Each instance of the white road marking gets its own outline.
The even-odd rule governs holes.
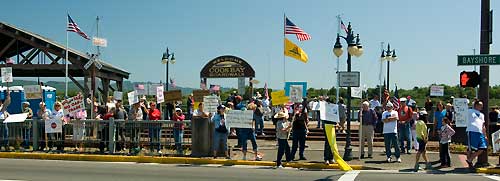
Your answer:
[[[496,181],[500,181],[500,177],[495,175],[482,175],[485,177]]]
[[[351,170],[353,171],[349,171],[347,172],[338,179],[338,181],[354,181],[357,176],[360,172],[359,170]]]

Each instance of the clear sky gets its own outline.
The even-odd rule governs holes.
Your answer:
[[[474,47],[479,53],[480,11],[480,0],[420,0],[416,1],[404,0],[347,0],[341,1],[325,0],[303,1],[297,0],[220,0],[210,1],[206,0],[104,1],[91,0],[81,1],[31,1],[17,0],[1,2],[3,7],[0,13],[0,20],[39,34],[64,44],[66,40],[66,13],[69,12],[72,17],[87,34],[95,35],[96,29],[95,16],[101,16],[100,31],[101,37],[108,38],[108,47],[103,50],[103,59],[132,73],[129,80],[158,82],[165,79],[165,67],[161,63],[161,56],[167,46],[174,52],[177,61],[170,69],[170,77],[174,78],[179,86],[199,88],[199,71],[210,60],[221,55],[234,55],[244,59],[256,70],[256,79],[262,82],[258,87],[262,87],[264,82],[268,82],[271,88],[283,88],[283,16],[284,12],[296,25],[301,27],[312,36],[312,40],[300,42],[292,35],[286,36],[300,46],[310,55],[308,64],[286,57],[286,81],[307,81],[310,87],[321,88],[331,88],[335,83],[335,73],[336,62],[332,50],[337,29],[336,15],[342,14],[344,23],[352,22],[354,32],[359,33],[365,52],[361,58],[353,58],[352,70],[361,71],[361,82],[371,87],[378,84],[381,42],[389,42],[399,56],[399,60],[391,65],[391,87],[396,83],[399,87],[410,88],[417,86],[427,86],[433,83],[458,84],[459,72],[474,69],[470,67],[457,67],[456,54],[472,54]],[[96,51],[88,42],[73,33],[70,37],[70,46],[83,52]],[[498,55],[499,19],[495,13],[494,18],[493,44],[490,52]],[[209,84],[220,84],[224,87],[236,87],[237,79],[208,79]],[[500,84],[500,66],[490,67],[491,86]],[[500,2],[491,0],[491,8],[497,12],[500,6]],[[341,71],[346,69],[346,56],[340,58]],[[347,45],[342,41],[346,51]]]

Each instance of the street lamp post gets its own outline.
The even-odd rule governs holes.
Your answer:
[[[166,85],[165,87],[165,91],[168,91],[169,84],[168,75],[169,77],[168,71],[169,73],[169,63],[174,64],[176,60],[175,61],[174,53],[169,53],[169,50],[167,46],[166,52],[163,53],[162,59],[162,63],[165,64],[165,75],[166,79],[165,81]]]
[[[389,83],[390,77],[390,62],[392,61],[396,61],[398,57],[396,55],[395,50],[394,48],[391,52],[390,45],[389,43],[386,51],[382,50],[381,59],[381,61],[387,61],[387,81],[386,88],[389,92],[390,85],[390,81]]]
[[[343,51],[342,46],[340,42],[340,38],[342,38],[346,41],[348,45],[347,62],[347,72],[351,72],[351,55],[358,57],[363,54],[363,49],[360,43],[359,34],[355,36],[352,30],[351,24],[349,22],[347,30],[347,37],[340,36],[338,33],[337,36],[336,41],[333,49],[333,53],[338,57],[342,56]],[[351,127],[350,129],[351,123],[351,91],[350,87],[347,87],[347,125],[347,132],[345,150],[343,158],[344,160],[348,161],[352,160],[351,136]]]

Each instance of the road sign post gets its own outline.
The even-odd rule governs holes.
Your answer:
[[[360,87],[360,72],[348,72],[342,71],[340,72],[339,73],[339,86],[342,87]]]

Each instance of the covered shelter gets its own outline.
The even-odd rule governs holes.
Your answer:
[[[66,47],[52,40],[32,32],[28,31],[0,21],[0,67],[12,67],[13,77],[65,77],[66,68],[65,65]],[[129,78],[130,73],[114,66],[101,60],[94,60],[93,65],[89,66],[84,66],[90,61],[92,61],[91,55],[69,48],[68,51],[68,77],[84,94],[87,97],[91,95],[97,95],[96,80],[98,77],[103,85],[98,90],[102,95],[105,100],[110,91],[123,91],[123,80]],[[84,81],[83,85],[74,78],[83,77]],[[116,87],[111,87],[111,81],[115,82]],[[18,57],[13,61],[8,61],[12,57]],[[90,88],[88,82],[91,81]],[[99,64],[103,66],[95,65]]]

